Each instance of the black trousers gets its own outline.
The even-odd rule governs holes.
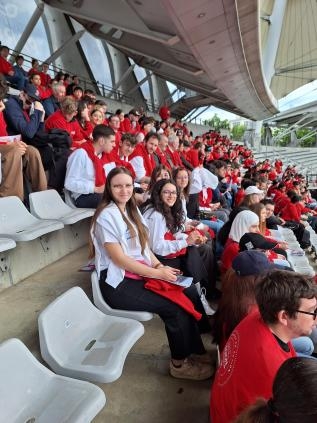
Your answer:
[[[97,208],[100,203],[102,199],[102,194],[94,193],[90,193],[92,194],[83,194],[78,197],[75,201],[75,203],[76,207],[81,208]]]
[[[205,313],[195,286],[194,285],[184,290],[184,294],[191,299],[197,311],[201,312],[203,316],[198,323],[193,316],[188,313],[177,304],[143,287],[145,283],[143,280],[135,280],[125,277],[116,289],[105,282],[107,272],[105,269],[100,276],[100,287],[103,297],[112,308],[137,311],[146,311],[158,314],[164,323],[172,358],[176,360],[183,360],[191,354],[203,354],[205,350],[200,334],[210,330],[208,319]]]

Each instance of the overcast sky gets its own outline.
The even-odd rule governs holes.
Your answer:
[[[285,97],[279,100],[279,110],[282,111],[315,101],[317,101],[317,80],[314,81],[299,88],[295,90],[289,94]],[[215,113],[223,120],[225,119],[232,120],[239,119],[239,116],[233,114],[222,110],[212,106],[210,108],[199,116],[199,119],[205,120],[213,117]]]

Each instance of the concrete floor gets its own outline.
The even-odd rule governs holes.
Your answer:
[[[115,423],[209,423],[209,396],[211,380],[198,382],[173,379],[168,375],[169,351],[163,325],[160,318],[156,317],[148,322],[144,322],[145,334],[137,343],[127,357],[122,376],[114,383],[98,385],[104,390],[107,400],[106,406],[93,421],[96,423],[110,422]],[[70,254],[14,286],[0,292],[0,342],[13,337],[21,339],[36,357],[41,360],[40,356],[37,326],[37,318],[40,311],[59,295],[74,286],[81,286],[91,299],[90,273],[77,271],[87,262],[87,251],[86,247]],[[204,341],[207,349],[212,349],[210,336],[205,336]]]

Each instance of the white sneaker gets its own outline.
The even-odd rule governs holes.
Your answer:
[[[216,311],[210,307],[210,306],[207,300],[205,294],[206,296],[206,290],[203,286],[203,288],[201,288],[201,292],[200,297],[202,304],[207,315],[210,316],[214,315]]]

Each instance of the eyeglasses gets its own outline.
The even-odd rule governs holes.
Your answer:
[[[295,310],[296,312],[309,315],[313,316],[315,320],[317,317],[317,310],[316,308],[313,312],[309,312],[300,310]]]
[[[177,192],[175,191],[164,190],[163,192],[162,190],[162,194],[167,195],[173,196],[177,196]]]

